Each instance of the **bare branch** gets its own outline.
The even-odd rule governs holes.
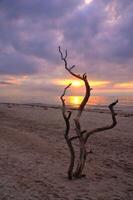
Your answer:
[[[81,136],[74,136],[68,139],[70,140],[71,141],[72,141],[79,138]],[[85,130],[81,132],[81,135],[85,134],[87,131]]]
[[[71,141],[75,140],[79,138],[79,136],[74,136],[68,139]]]
[[[77,117],[79,118],[80,117],[85,106],[88,101],[89,97],[90,97],[90,93],[91,89],[87,79],[87,77],[86,72],[83,76],[83,82],[84,80],[86,90],[85,95],[82,102],[81,103],[78,109],[78,113]]]
[[[87,132],[87,130],[83,130],[81,133],[82,135]]]
[[[117,115],[114,111],[114,107],[118,102],[118,100],[116,100],[116,101],[112,103],[108,106],[111,112],[112,119],[112,123],[113,124],[102,127],[94,129],[91,131],[87,132],[85,139],[85,143],[86,143],[88,139],[91,135],[95,133],[100,132],[111,129],[116,126],[117,123],[116,116]]]
[[[76,119],[75,120],[79,120],[77,118],[79,118],[80,117],[83,110],[90,96],[90,90],[91,92],[92,88],[90,88],[90,86],[88,82],[86,73],[83,74],[83,76],[79,75],[78,75],[75,73],[71,71],[75,66],[74,64],[72,67],[68,68],[67,59],[66,61],[67,57],[67,50],[64,52],[66,52],[64,57],[63,54],[61,50],[61,48],[59,45],[59,52],[61,56],[61,58],[64,62],[65,64],[65,68],[70,74],[79,79],[83,80],[85,85],[86,91],[84,98],[80,105],[78,109],[78,113]]]
[[[60,98],[61,98],[61,101],[65,95],[65,94],[67,90],[72,84],[71,82],[69,85],[65,87],[63,93]]]
[[[75,66],[74,64],[71,68],[70,66],[70,70],[72,70]]]
[[[71,116],[72,112],[71,111],[67,111],[68,115],[67,119],[69,120]]]
[[[68,178],[71,180],[73,176],[73,172],[75,157],[75,153],[71,140],[69,140],[68,133],[69,135],[70,127],[70,123],[69,121],[72,113],[71,111],[67,111],[66,113],[66,108],[64,96],[65,96],[67,90],[71,85],[70,83],[66,88],[65,86],[63,93],[60,98],[62,102],[62,112],[63,116],[66,126],[66,128],[64,136],[69,149],[71,158],[70,159],[70,164],[68,170]],[[67,53],[66,54],[67,56]]]
[[[67,54],[68,56],[67,51],[66,49],[65,53],[65,56],[63,56],[63,54],[61,50],[61,48],[59,45],[59,52],[61,56],[61,60],[63,60],[65,65],[65,69],[72,75],[77,78],[82,80],[82,77],[79,75],[78,75],[75,73],[71,71],[75,66],[74,64],[73,66],[69,68],[68,65],[66,58],[67,60]]]
[[[71,82],[69,85],[65,87],[63,92],[60,98],[62,102],[62,113],[66,124],[66,128],[65,137],[67,136],[69,132],[70,126],[69,120],[71,116],[71,111],[68,111],[68,115],[67,117],[66,110],[65,99],[63,97],[65,96],[67,89],[71,86]]]
[[[65,99],[62,98],[64,97],[67,90],[71,85],[71,83],[66,87],[65,87],[63,92],[60,98],[62,102],[63,108],[64,111],[65,109]]]

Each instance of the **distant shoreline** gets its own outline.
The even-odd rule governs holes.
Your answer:
[[[33,108],[35,107],[36,108],[41,108],[45,110],[50,109],[60,109],[63,107],[60,105],[38,103],[15,103],[5,102],[1,102],[0,105],[5,105],[9,108],[12,108],[12,106],[25,106]],[[110,113],[109,108],[108,110],[108,105],[87,105],[85,109],[83,110],[86,112],[105,113]],[[129,117],[133,117],[133,106],[117,106],[115,110],[118,115],[120,116]],[[76,111],[78,107],[79,106],[72,107],[74,106],[68,105],[67,108],[69,110],[74,110]]]

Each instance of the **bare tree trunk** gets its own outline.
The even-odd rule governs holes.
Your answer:
[[[85,73],[82,75],[77,74],[72,71],[72,70],[75,66],[74,64],[72,67],[68,68],[67,60],[67,49],[65,52],[65,56],[63,56],[63,54],[60,47],[59,48],[59,52],[61,56],[61,58],[64,62],[65,66],[65,69],[73,76],[83,81],[84,81],[86,91],[82,102],[81,103],[78,108],[76,118],[74,119],[76,135],[77,136],[69,137],[70,126],[70,122],[69,121],[71,116],[71,112],[69,110],[68,113],[68,117],[66,113],[65,101],[63,98],[67,89],[72,85],[70,84],[65,88],[63,93],[61,97],[62,105],[62,112],[66,125],[65,137],[67,145],[68,145],[71,157],[70,162],[70,164],[68,170],[68,178],[71,179],[73,178],[71,177],[80,178],[86,175],[84,175],[82,174],[85,164],[87,156],[86,145],[86,143],[88,139],[92,134],[106,130],[112,129],[112,128],[116,126],[117,123],[116,118],[116,113],[115,113],[113,108],[118,102],[118,100],[117,100],[108,106],[111,112],[112,118],[112,123],[113,124],[98,128],[88,132],[86,130],[82,131],[81,128],[80,122],[80,118],[82,114],[84,108],[90,96],[90,92],[92,89],[89,84],[86,73]],[[72,141],[76,139],[78,139],[79,143],[79,157],[77,165],[75,170],[73,173],[75,158],[75,153]]]
[[[73,176],[73,171],[75,159],[75,152],[71,141],[70,140],[66,140],[68,146],[70,151],[70,157],[71,155],[70,159],[70,163],[68,169],[68,179],[70,179],[71,180]]]
[[[85,165],[86,158],[87,152],[86,154],[86,149],[84,143],[82,143],[84,144],[80,143],[80,153],[79,158],[76,169],[73,175],[75,176],[73,177],[80,178],[86,176],[82,173]]]

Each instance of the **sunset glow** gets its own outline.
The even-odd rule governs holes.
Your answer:
[[[133,81],[129,82],[127,82],[115,84],[115,88],[119,88],[128,89],[133,89]]]
[[[29,77],[25,76],[17,76],[19,77],[13,76],[5,76],[4,79],[3,78],[0,82],[0,86],[4,86],[5,87],[10,85],[14,86],[13,85],[19,86]]]
[[[54,81],[53,80],[54,84],[65,86],[70,85],[68,84],[72,83],[72,86],[76,87],[80,87],[84,86],[84,82],[82,80],[68,79],[64,80],[66,79],[62,80],[55,80]],[[110,82],[108,81],[95,81],[91,80],[93,81],[89,81],[91,87],[100,87],[108,85]]]
[[[110,82],[111,81],[90,81],[91,88],[92,87],[99,87],[108,85]]]
[[[69,96],[68,98],[67,96],[67,101],[69,105],[78,105],[82,102],[83,98],[83,96]]]
[[[133,59],[132,30],[133,14],[132,16],[133,1],[112,1],[76,0],[68,1],[64,0],[60,1],[35,1],[31,0],[27,1],[13,1],[11,6],[9,0],[0,1],[0,20],[1,24],[0,45],[0,101],[21,101],[30,102],[59,103],[58,98],[67,85],[72,84],[66,94],[76,96],[70,98],[70,102],[80,103],[81,96],[85,94],[85,87],[84,82],[71,74],[65,69],[66,65],[76,74],[82,75],[86,73],[89,84],[92,89],[91,96],[115,96],[129,96],[133,95],[133,78],[132,73]],[[62,56],[60,55],[59,48],[60,45],[62,52]],[[66,63],[64,59],[67,51]]]
[[[90,96],[89,100],[87,104],[90,105],[102,105],[107,104],[108,100],[108,99],[109,98],[105,97],[100,96],[102,97],[96,96]],[[83,100],[84,96],[66,96],[66,103],[69,105],[76,106],[76,107],[81,104],[82,100]]]
[[[23,81],[25,81],[27,78],[27,76],[23,76],[19,77],[10,77],[9,81],[11,84],[20,85],[21,85]]]
[[[76,87],[80,87],[84,85],[84,82],[79,80],[69,79],[64,80],[66,79],[62,80],[55,80],[54,83],[58,85],[66,86],[70,84],[71,82],[72,84],[72,86]]]

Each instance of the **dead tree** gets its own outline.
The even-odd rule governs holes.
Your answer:
[[[114,111],[114,107],[118,102],[118,100],[112,103],[108,106],[111,112],[112,119],[112,123],[113,124],[102,127],[94,129],[90,131],[84,130],[81,129],[80,120],[83,110],[89,99],[92,88],[90,86],[89,82],[88,82],[86,73],[84,73],[83,75],[75,74],[77,73],[73,72],[73,68],[75,68],[75,65],[68,67],[67,56],[67,49],[65,52],[65,56],[62,52],[60,47],[59,46],[59,51],[61,58],[62,61],[64,62],[65,68],[71,75],[83,81],[85,86],[85,94],[83,99],[77,110],[77,114],[74,120],[75,127],[75,131],[76,135],[75,136],[71,136],[70,133],[70,120],[72,112],[71,111],[67,111],[64,97],[68,88],[72,85],[70,84],[64,89],[63,93],[60,98],[61,98],[62,104],[62,112],[63,116],[66,126],[65,132],[64,136],[69,149],[71,158],[70,160],[70,164],[68,170],[68,177],[70,180],[74,177],[75,178],[80,178],[85,176],[86,175],[82,174],[85,164],[87,155],[86,147],[86,143],[88,140],[88,139],[92,134],[100,132],[111,129],[116,126],[117,122],[116,117],[117,114]],[[75,152],[74,147],[72,142],[78,139],[79,143],[79,156],[77,165],[75,169],[74,171],[75,157]]]

